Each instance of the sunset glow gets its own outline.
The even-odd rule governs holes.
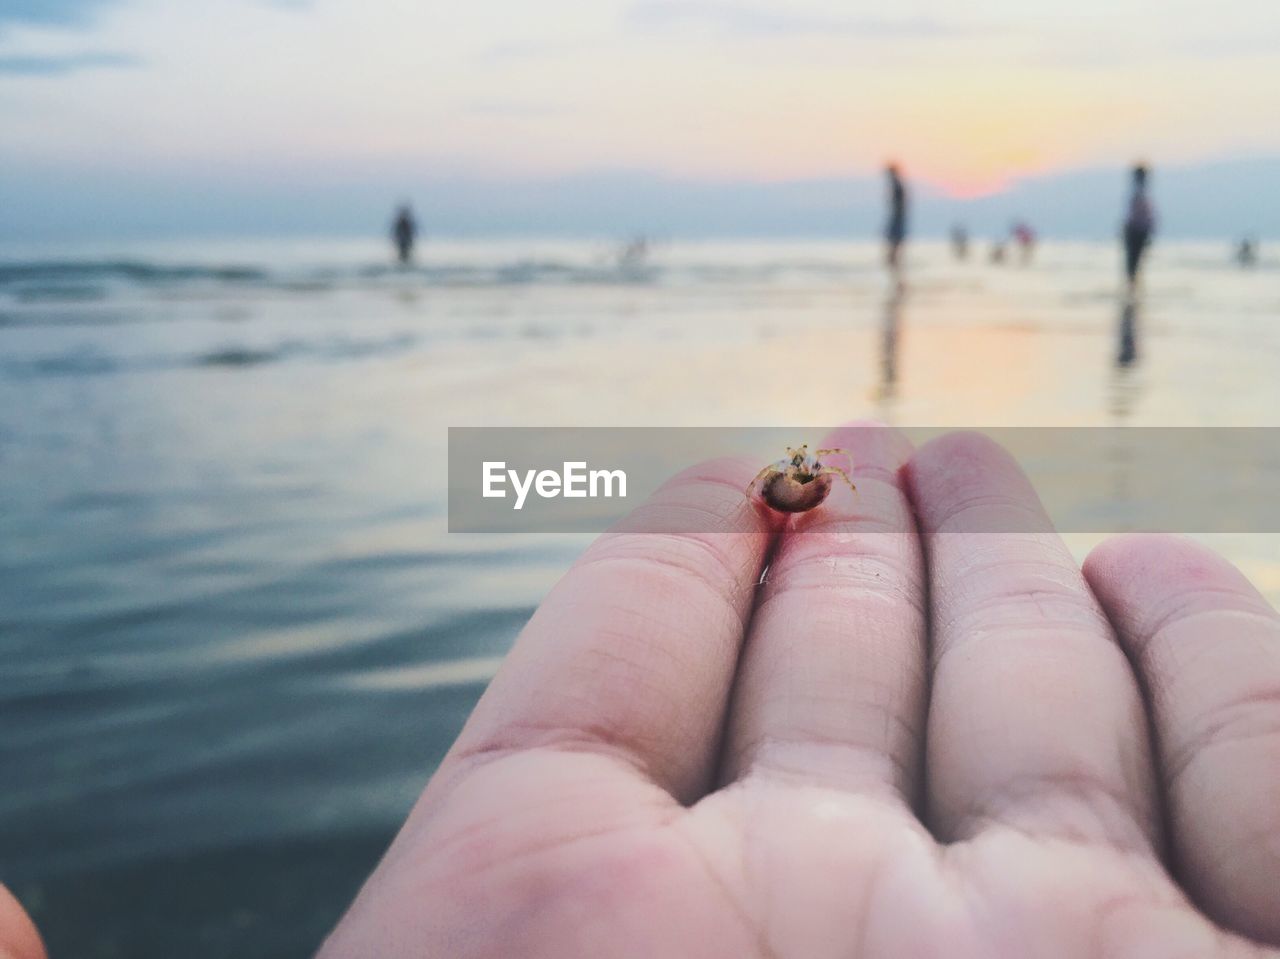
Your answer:
[[[1280,153],[1280,62],[1280,5],[1253,0],[1229,20],[1184,2],[1168,3],[1154,19],[1146,2],[1089,0],[1028,14],[1024,4],[995,0],[964,11],[921,0],[885,10],[868,2],[689,0],[553,0],[535,6],[510,0],[367,4],[346,0],[234,0],[210,6],[169,0],[69,0],[62,18],[0,13],[0,163],[37,183],[49,175],[183,176],[195,172],[221,182],[261,180],[337,184],[354,176],[536,178],[621,170],[716,181],[778,181],[872,175],[892,156],[912,175],[953,198],[991,194],[1026,176],[1127,163],[1140,154],[1164,164]]]

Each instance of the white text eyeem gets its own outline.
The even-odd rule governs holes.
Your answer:
[[[588,470],[585,462],[564,462],[562,472],[549,469],[520,471],[508,468],[504,461],[484,461],[483,466],[483,498],[507,498],[509,485],[515,495],[513,509],[520,510],[531,491],[543,499],[560,497],[571,498],[626,498],[626,473],[621,470]]]

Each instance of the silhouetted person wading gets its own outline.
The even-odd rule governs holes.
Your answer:
[[[896,271],[899,267],[900,248],[905,238],[907,230],[907,198],[905,185],[897,165],[892,163],[886,167],[889,189],[889,217],[886,225],[885,236],[887,247],[887,262],[890,269]]]
[[[1132,173],[1132,190],[1123,231],[1126,276],[1130,285],[1134,284],[1140,269],[1141,261],[1155,228],[1155,213],[1147,192],[1148,168],[1140,164],[1134,167]]]
[[[412,257],[414,245],[417,233],[417,226],[411,210],[408,204],[404,204],[398,210],[392,228],[392,237],[397,249],[398,259],[401,264],[408,264]]]

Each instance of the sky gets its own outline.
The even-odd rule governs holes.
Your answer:
[[[0,233],[347,228],[365,204],[388,205],[401,195],[448,209],[447,224],[494,230],[565,226],[584,229],[688,214],[687,203],[707,202],[712,222],[743,202],[760,204],[762,216],[739,227],[813,223],[823,184],[833,189],[835,210],[868,208],[880,197],[876,171],[893,158],[941,211],[972,199],[979,209],[1096,171],[1118,171],[1138,157],[1193,180],[1217,169],[1228,186],[1245,170],[1256,190],[1276,192],[1280,137],[1280,2],[1242,0],[1228,6],[1189,0],[1078,0],[1048,4],[1025,0],[898,0],[483,0],[0,0],[0,211]],[[600,217],[555,214],[569,201]],[[1280,210],[1273,205],[1262,218],[1280,230]]]

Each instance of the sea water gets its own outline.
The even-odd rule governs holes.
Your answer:
[[[415,266],[399,269],[374,239],[89,244],[0,250],[0,873],[36,915],[56,956],[307,956],[366,876],[534,605],[585,544],[583,537],[446,533],[447,426],[789,426],[870,417],[905,426],[1280,426],[1280,258],[1246,271],[1231,264],[1227,243],[1158,244],[1136,299],[1123,297],[1114,243],[1044,243],[1030,263],[955,262],[942,244],[912,244],[902,286],[885,277],[877,246],[850,242],[656,242],[646,261],[620,263],[615,243],[520,240],[424,243]],[[1280,598],[1280,535],[1210,536],[1275,601]],[[1099,537],[1076,532],[1068,542],[1081,555]]]

